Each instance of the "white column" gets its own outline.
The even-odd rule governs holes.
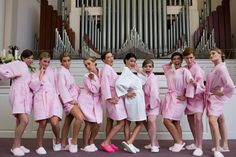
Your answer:
[[[142,40],[143,36],[143,35],[142,31],[143,33],[142,29],[143,23],[142,21],[143,17],[142,19],[143,14],[142,9],[143,5],[142,4],[142,0],[138,0],[138,32]]]
[[[130,0],[126,0],[126,8],[125,15],[126,23],[125,28],[126,32],[125,35],[126,33],[125,39],[127,39],[129,35],[130,31],[130,22],[131,24],[130,17],[131,17],[130,14],[130,9],[131,11],[130,4]]]
[[[116,18],[115,20],[116,15],[115,8],[116,10],[115,6],[116,8],[116,1],[114,0],[112,2],[112,14],[111,12],[112,16],[112,44],[111,49],[113,53],[115,50],[115,32],[116,30],[115,26]]]
[[[13,30],[12,26],[13,28],[12,24],[13,22],[12,20],[13,16],[12,18],[13,14],[13,0],[9,0],[5,1],[5,6],[4,4],[5,8],[5,17],[9,17],[7,18],[5,18],[5,22],[4,26],[5,24],[4,31],[4,43],[3,47],[6,48],[12,43],[12,36]]]
[[[148,1],[146,0],[144,0],[144,43],[146,44],[150,43],[148,41]]]
[[[125,1],[123,0],[121,0],[120,3],[120,10],[121,8],[120,13],[120,37],[121,35],[120,40],[121,46],[123,44],[125,39],[124,40],[124,35],[125,31],[124,33],[125,29],[124,31],[125,19],[125,9],[124,11],[125,4],[124,6]]]
[[[4,45],[4,31],[5,17],[5,0],[0,0],[0,51],[4,48],[3,43]]]
[[[137,12],[136,8],[137,10],[136,5],[136,0],[132,0],[132,17],[131,15],[132,21],[132,25],[131,29],[133,29],[133,27],[136,27],[137,30],[136,20],[137,16],[136,18],[136,10]]]
[[[153,12],[152,5],[153,7],[152,0],[149,0],[149,32],[148,30],[149,34],[148,32],[149,38],[149,43],[150,47],[149,47],[152,51],[153,47],[153,35],[154,37],[153,28],[153,17],[152,19]]]
[[[107,16],[107,31],[106,29],[107,37],[107,49],[110,50],[111,48],[111,10],[112,12],[111,4],[111,0],[108,0],[107,3],[108,3]]]
[[[121,47],[119,46],[120,40],[120,33],[119,35],[120,29],[120,19],[119,21],[120,13],[120,7],[119,0],[116,0],[116,49],[119,49]]]
[[[107,23],[106,18],[106,8],[107,10],[106,5],[106,0],[103,0],[102,6],[103,8],[103,17],[102,15],[103,19],[103,23],[102,36],[102,41],[99,42],[102,42],[102,48],[101,46],[102,51],[105,51],[106,49],[106,45],[107,47],[106,42],[106,32],[107,32],[106,28],[107,30],[106,25],[106,21]]]

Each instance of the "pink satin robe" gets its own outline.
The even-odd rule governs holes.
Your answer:
[[[167,80],[167,84],[168,88],[163,102],[163,107],[162,112],[163,118],[166,118],[179,121],[183,115],[185,109],[187,105],[187,100],[183,101],[178,100],[176,96],[184,96],[188,97],[193,98],[194,94],[194,86],[190,83],[190,79],[193,79],[191,74],[190,71],[185,68],[182,67],[178,69],[172,69],[170,65],[171,64],[166,64],[162,66]]]
[[[2,80],[7,79],[12,79],[12,84],[10,88],[9,96],[10,104],[12,107],[12,115],[24,113],[29,114],[31,113],[32,105],[32,92],[31,92],[29,87],[29,83],[31,79],[31,74],[25,62],[19,61],[14,61],[7,64],[4,64],[0,66],[0,75]]]
[[[48,67],[46,70],[42,80],[39,79],[40,72],[39,70],[35,73],[32,75],[32,79],[30,83],[30,88],[32,89],[34,96],[33,102],[34,120],[36,121],[48,119],[52,118],[54,116],[59,117],[61,120],[63,111],[61,102],[60,102],[57,89],[56,86],[56,79],[57,75],[55,70]]]
[[[188,68],[186,65],[185,68],[186,68],[190,71],[193,77],[197,84],[195,87],[195,89],[194,98],[188,98],[187,101],[187,106],[185,112],[188,116],[189,115],[196,113],[203,113],[205,107],[204,102],[204,94],[205,90],[204,81],[205,77],[204,72],[201,68],[196,62],[191,68]]]
[[[101,75],[102,75],[101,80],[101,87],[102,97],[104,98],[106,105],[106,112],[108,117],[114,120],[122,120],[127,118],[127,113],[124,105],[124,101],[122,97],[118,97],[115,90],[115,83],[118,77],[117,73],[114,70],[110,65],[106,64],[105,64],[102,70]],[[116,98],[118,101],[118,103],[116,104],[109,103],[108,101],[105,101],[110,98]]]
[[[222,63],[217,65],[208,73],[206,81],[206,86],[205,99],[207,114],[209,116],[219,116],[223,113],[224,107],[224,106],[227,102],[232,96],[233,95],[235,86],[230,76],[227,68],[225,64],[226,63]],[[217,96],[212,94],[212,93],[214,90],[218,90],[223,92],[224,95],[222,96]]]
[[[75,100],[78,101],[79,93],[80,95],[80,90],[79,86],[76,85],[74,78],[71,74],[69,70],[62,66],[58,72],[57,82],[58,82],[57,86],[61,101],[62,101],[64,112],[65,110],[66,115],[68,115],[73,107],[73,105],[68,102]]]
[[[79,99],[80,108],[82,112],[84,115],[85,121],[97,123],[102,123],[103,117],[103,110],[101,100],[101,92],[100,75],[99,77],[94,74],[94,79],[91,80],[88,76],[90,74],[88,73],[84,75],[83,82],[84,88],[85,89],[81,90],[78,101]]]
[[[159,82],[156,76],[152,73],[148,76],[146,83],[143,87],[144,95],[145,96],[146,112],[147,116],[154,115],[159,115],[161,112],[161,102],[159,90]]]

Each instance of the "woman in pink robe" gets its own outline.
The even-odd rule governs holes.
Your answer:
[[[58,75],[57,79],[58,85],[57,86],[60,97],[63,104],[63,108],[66,114],[66,116],[62,130],[62,137],[61,142],[62,146],[62,150],[68,149],[72,153],[76,153],[78,150],[77,142],[80,129],[81,126],[83,122],[83,115],[79,107],[78,101],[79,93],[80,95],[80,90],[79,86],[76,85],[74,78],[70,72],[71,58],[69,54],[67,53],[63,53],[60,57],[61,67],[58,73]],[[69,139],[69,147],[66,146],[67,142],[67,138],[69,131],[70,126],[73,119],[75,119],[74,122],[72,135],[72,139]]]
[[[118,77],[118,76],[112,67],[113,63],[113,56],[111,52],[108,51],[103,53],[101,57],[104,63],[105,63],[101,73],[101,87],[102,97],[104,98],[106,105],[107,118],[106,131],[106,139],[102,142],[101,147],[102,150],[109,152],[113,152],[119,149],[118,148],[118,147],[113,144],[111,144],[111,140],[113,136],[115,136],[118,132],[123,127],[125,123],[125,119],[127,118],[127,113],[124,104],[123,98],[117,96],[115,89],[115,82]],[[117,121],[117,125],[113,126],[113,120]]]
[[[56,71],[49,67],[50,61],[50,54],[47,52],[42,52],[39,57],[39,69],[37,72],[32,75],[32,79],[30,83],[30,88],[32,89],[34,96],[33,102],[34,120],[39,123],[39,126],[37,132],[37,142],[38,148],[36,149],[36,153],[41,154],[45,154],[47,153],[45,149],[43,147],[43,138],[46,126],[48,121],[51,123],[53,133],[54,133],[56,139],[54,140],[53,141],[53,151],[57,151],[61,150],[60,137],[60,128],[59,121],[61,120],[63,111],[62,109],[62,105],[59,99],[58,92],[56,88]]]
[[[195,50],[192,48],[186,48],[183,53],[184,59],[187,65],[184,67],[186,68],[190,71],[194,79],[193,83],[194,83],[195,92],[194,94],[194,98],[188,98],[187,101],[187,107],[185,111],[187,115],[190,128],[192,132],[194,139],[194,143],[191,144],[186,146],[187,151],[188,150],[194,150],[193,153],[194,156],[201,156],[203,155],[202,146],[203,126],[202,120],[202,116],[204,109],[204,94],[205,90],[204,83],[204,73],[200,66],[195,62]]]
[[[81,150],[88,152],[93,152],[98,150],[94,143],[95,138],[99,130],[102,120],[103,116],[101,100],[101,94],[100,73],[99,69],[96,68],[96,58],[94,57],[86,57],[84,60],[84,64],[88,72],[84,77],[83,80],[84,88],[79,96],[79,100],[80,108],[82,112],[84,115],[85,122],[85,126],[83,132],[83,147]]]
[[[149,135],[150,139],[150,144],[143,147],[146,149],[150,149],[153,153],[159,152],[159,145],[156,134],[157,131],[156,126],[156,120],[158,115],[160,115],[161,99],[160,100],[159,89],[159,82],[157,78],[153,73],[154,63],[151,59],[145,59],[142,65],[143,69],[143,70],[146,74],[148,76],[145,84],[143,87],[143,88],[145,99],[146,108],[147,122],[144,123]]]
[[[172,54],[171,58],[171,62],[168,64],[163,65],[163,70],[166,76],[168,89],[163,102],[163,106],[162,113],[164,120],[164,124],[170,133],[174,140],[175,144],[171,147],[169,149],[170,151],[177,152],[181,151],[185,144],[182,139],[182,130],[180,124],[180,120],[182,116],[187,105],[187,97],[193,98],[194,94],[194,87],[192,83],[191,82],[193,79],[191,74],[187,69],[182,67],[181,65],[183,60],[182,54],[176,52]],[[171,68],[172,63],[174,65],[174,69]]]
[[[31,74],[29,68],[27,67],[33,63],[33,52],[27,49],[22,52],[21,57],[21,61],[14,61],[7,64],[4,64],[0,66],[0,73],[1,79],[12,79],[12,84],[10,88],[10,94],[9,92],[10,100],[10,104],[12,107],[12,114],[16,117],[16,121],[15,138],[12,146],[11,151],[15,156],[24,156],[25,154],[30,152],[30,150],[21,145],[21,139],[25,129],[26,128],[29,121],[29,116],[31,112],[32,104],[32,92],[31,92],[29,87],[29,83],[31,79]]]
[[[212,70],[208,73],[206,81],[206,86],[205,99],[207,114],[209,121],[214,149],[213,148],[214,153],[214,157],[223,157],[223,154],[220,152],[224,152],[229,151],[227,136],[227,133],[225,121],[223,115],[224,106],[227,102],[232,96],[233,95],[235,86],[230,76],[226,66],[224,62],[225,57],[223,52],[218,48],[215,48],[210,51],[210,56],[211,60],[215,66]],[[221,149],[220,145],[220,137],[221,137],[223,145]]]

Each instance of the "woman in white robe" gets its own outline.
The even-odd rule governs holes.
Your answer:
[[[141,73],[141,70],[138,69],[136,65],[136,57],[134,53],[129,53],[125,56],[124,60],[125,66],[122,73],[118,79],[117,79],[115,87],[116,89],[117,95],[118,97],[123,96],[124,96],[125,100],[125,105],[127,112],[128,118],[127,116],[127,121],[125,127],[125,141],[122,142],[123,146],[125,147],[128,152],[135,153],[139,152],[140,150],[133,145],[133,143],[136,137],[140,131],[143,124],[143,121],[146,120],[146,114],[145,103],[144,94],[142,89],[142,85],[145,83],[146,77],[146,76],[140,74],[139,76],[135,75],[131,70],[133,69]],[[136,125],[133,131],[133,135],[130,135],[130,126],[131,122],[136,122]]]

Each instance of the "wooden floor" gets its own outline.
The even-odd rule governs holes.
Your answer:
[[[22,143],[24,143],[22,144],[31,150],[32,151],[24,156],[29,157],[191,157],[193,152],[185,150],[178,153],[175,153],[168,151],[168,147],[173,144],[172,141],[159,141],[161,148],[159,153],[152,153],[147,150],[143,149],[144,145],[148,144],[148,141],[144,140],[139,140],[134,143],[138,148],[141,148],[141,153],[131,154],[124,151],[120,141],[118,140],[114,140],[113,142],[118,146],[120,150],[114,153],[107,153],[99,150],[99,151],[92,153],[87,153],[80,150],[79,149],[78,153],[72,154],[66,151],[54,152],[52,149],[52,140],[48,139],[45,140],[45,148],[48,152],[47,155],[37,155],[34,150],[36,149],[36,140],[34,139],[23,139]],[[0,157],[13,157],[13,156],[10,152],[10,150],[13,139],[5,139],[1,138],[0,141]],[[203,149],[204,153],[203,157],[211,157],[214,155],[213,154],[210,149],[211,149],[212,145],[211,146],[211,141],[207,140],[204,140],[204,142]],[[225,157],[236,157],[236,140],[230,140],[229,143],[231,151],[227,153],[224,153]],[[96,143],[97,147],[99,147],[99,143],[101,143],[101,140],[97,140]],[[193,141],[184,141],[188,144],[189,144]],[[81,147],[81,142],[78,146]]]

